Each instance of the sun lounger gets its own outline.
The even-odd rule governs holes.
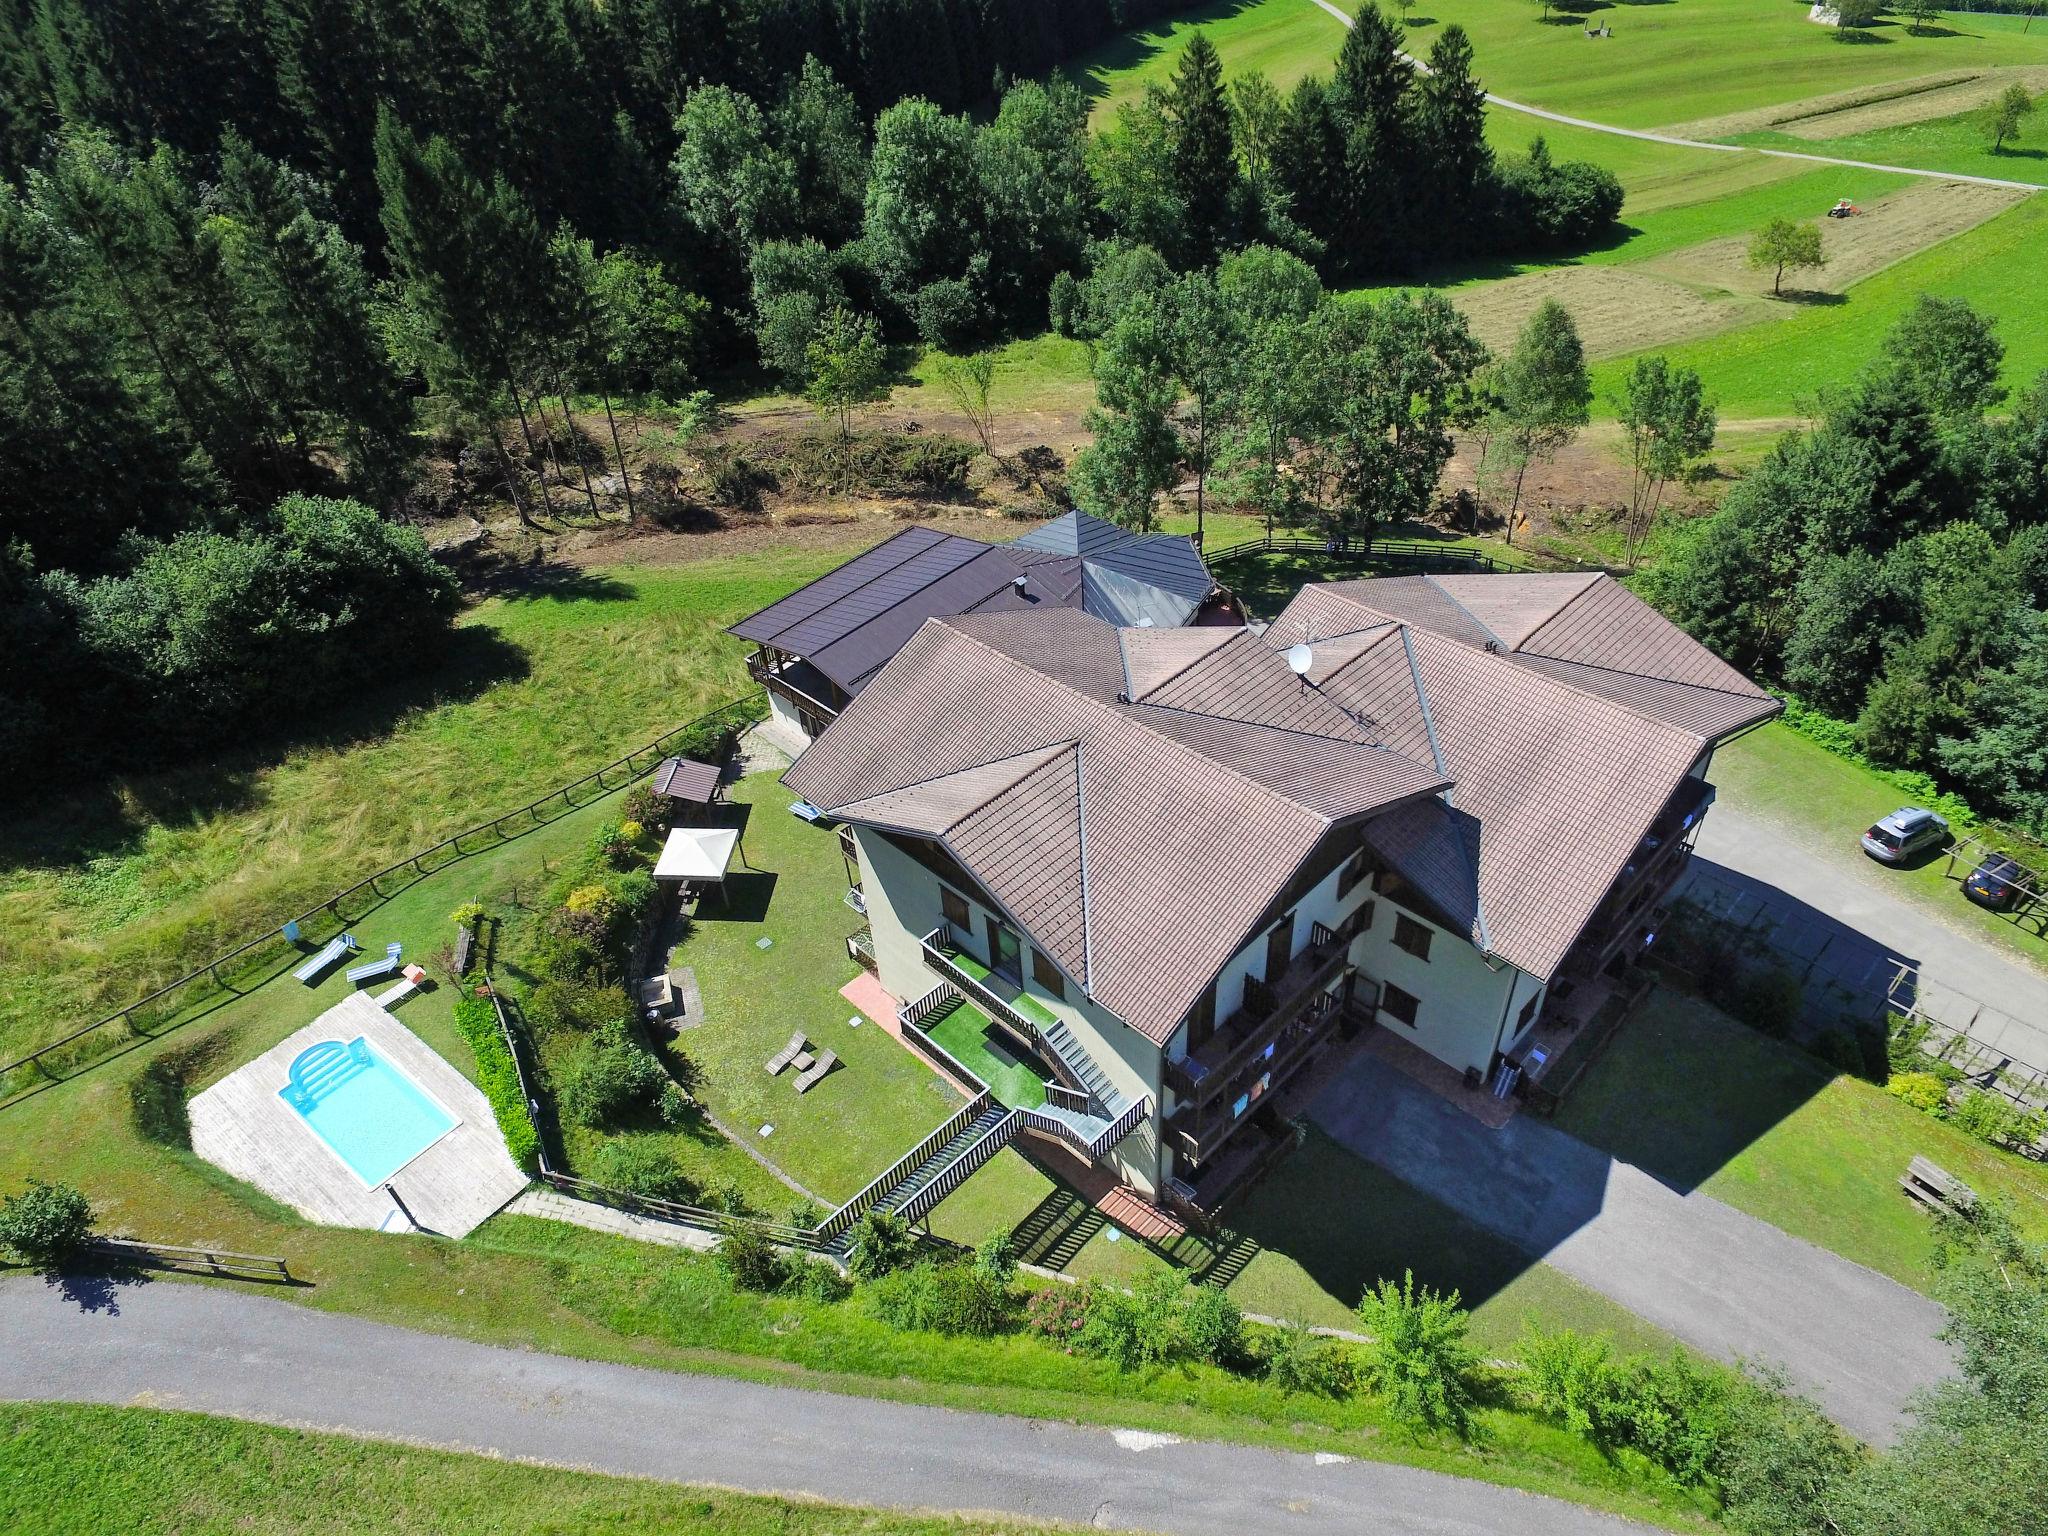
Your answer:
[[[777,1075],[788,1066],[805,1048],[807,1043],[802,1032],[798,1031],[792,1035],[788,1043],[781,1052],[769,1059],[765,1065],[767,1073],[772,1076]]]
[[[375,996],[373,1000],[378,1006],[388,1010],[400,1001],[416,992],[427,978],[423,968],[415,964],[404,966],[403,978],[398,984]]]
[[[819,807],[805,800],[798,800],[790,806],[791,813],[808,822],[816,823],[826,818],[825,814]]]
[[[389,943],[383,958],[350,968],[346,973],[346,979],[352,984],[382,979],[396,973],[399,969],[402,947],[400,942]]]
[[[357,946],[351,933],[343,933],[332,940],[294,971],[295,979],[310,985],[345,954],[355,950]]]
[[[828,1048],[820,1054],[814,1064],[794,1079],[794,1086],[799,1094],[804,1093],[821,1080],[837,1065],[838,1059],[835,1052]]]

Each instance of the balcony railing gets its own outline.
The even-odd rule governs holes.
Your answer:
[[[949,931],[943,926],[922,937],[921,948],[926,964],[935,972],[951,983],[986,1012],[1034,1044],[1051,1051],[1043,1039],[1039,1024],[964,967],[942,945]]]
[[[1312,925],[1309,943],[1295,955],[1280,976],[1271,980],[1247,979],[1243,1006],[1226,1021],[1208,1041],[1180,1061],[1168,1064],[1168,1079],[1182,1103],[1206,1103],[1217,1095],[1298,1017],[1347,965],[1347,939],[1319,923]]]
[[[831,692],[831,685],[817,669],[801,659],[757,649],[748,656],[746,664],[749,675],[764,686],[783,693],[799,704],[809,706],[829,716],[835,716],[839,707],[823,696]]]
[[[1171,1144],[1192,1162],[1200,1163],[1214,1156],[1236,1131],[1251,1120],[1259,1101],[1250,1100],[1249,1091],[1255,1079],[1266,1081],[1258,1100],[1275,1095],[1339,1028],[1346,1014],[1342,992],[1320,992],[1294,1016],[1282,1032],[1268,1042],[1273,1051],[1247,1064],[1250,1069],[1228,1078],[1229,1098],[1218,1092],[1196,1102],[1184,1102],[1164,1125]],[[1241,1096],[1248,1098],[1244,1111],[1233,1113],[1234,1101]]]
[[[875,953],[872,930],[864,925],[847,935],[846,941],[849,957],[871,973],[878,973],[878,961]]]

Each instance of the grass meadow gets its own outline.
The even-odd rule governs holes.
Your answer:
[[[985,1536],[994,1531],[1040,1536],[1073,1527],[880,1511],[674,1485],[201,1415],[137,1407],[29,1404],[0,1406],[0,1529],[52,1536],[392,1536],[429,1531],[445,1536],[556,1536],[560,1533],[666,1532],[678,1536]]]

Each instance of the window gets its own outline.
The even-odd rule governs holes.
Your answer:
[[[1380,1006],[1382,1011],[1389,1014],[1410,1027],[1415,1027],[1419,1008],[1419,999],[1398,987],[1388,983],[1384,986]]]
[[[1538,992],[1530,997],[1519,1011],[1516,1029],[1517,1036],[1527,1029],[1532,1022],[1542,999],[1542,993]]]
[[[941,886],[942,913],[947,924],[963,935],[972,933],[972,917],[967,901],[961,896],[949,888]]]
[[[1032,950],[1032,976],[1034,981],[1052,997],[1064,999],[1064,979],[1058,968],[1045,953],[1034,946]]]
[[[1429,958],[1432,934],[1430,929],[1406,916],[1397,914],[1393,941],[1395,946],[1426,962]]]

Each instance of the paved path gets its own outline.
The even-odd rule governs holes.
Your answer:
[[[1311,1113],[1341,1144],[1709,1355],[1727,1359],[1744,1356],[1777,1362],[1846,1429],[1876,1444],[1894,1438],[1908,1396],[1953,1369],[1948,1347],[1935,1338],[1945,1318],[1938,1304],[1876,1273],[1797,1238],[1697,1191],[1681,1192],[1525,1113],[1494,1131],[1384,1061],[1364,1054],[1342,1071],[1311,1105]]]
[[[1687,887],[1708,886],[1717,904],[1749,882],[1794,947],[1809,939],[1826,943],[1817,963],[1877,1005],[1900,962],[1918,968],[1920,1002],[1933,1015],[1959,1027],[1968,1026],[1971,1037],[2034,1067],[2048,1068],[2048,975],[1958,925],[1954,926],[1897,887],[1897,876],[1865,857],[1852,842],[1856,827],[1844,827],[1840,847],[1823,846],[1807,831],[1758,815],[1724,792],[1700,829],[1694,866],[1686,876]],[[1957,890],[1951,898],[1961,910],[1963,898]]]
[[[38,1279],[0,1279],[0,1398],[148,1404],[598,1470],[872,1506],[972,1511],[1200,1536],[1239,1536],[1282,1528],[1309,1536],[1624,1536],[1644,1528],[1567,1503],[1412,1468],[1024,1419],[989,1416],[505,1350],[198,1285],[162,1282],[119,1289],[90,1312]]]
[[[1780,149],[1767,149],[1686,138],[1647,130],[1631,129],[1584,119],[1537,107],[1487,92],[1486,102],[1504,109],[1588,131],[1704,151],[1741,154],[1746,153],[1910,176],[2038,192],[2044,190],[2039,183],[1876,163]],[[1350,30],[1354,19],[1329,0],[1310,1]],[[1403,54],[1414,67],[1425,73],[1429,70],[1424,60]]]

